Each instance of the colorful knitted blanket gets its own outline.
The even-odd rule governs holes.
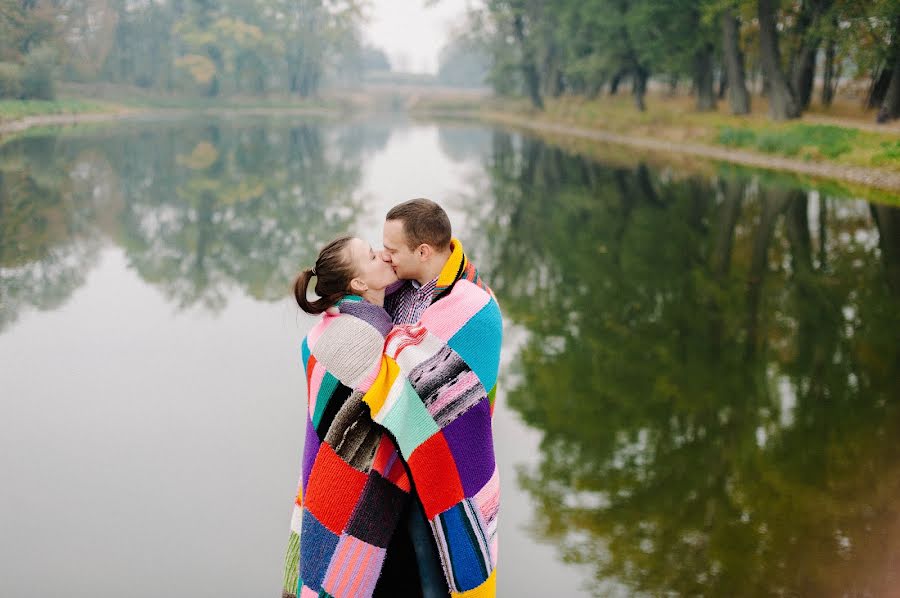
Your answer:
[[[454,239],[452,255],[438,277],[434,300],[416,325],[398,326],[388,333],[382,367],[363,400],[371,409],[372,419],[389,431],[408,466],[413,485],[429,520],[452,596],[471,598],[496,595],[497,517],[499,506],[499,478],[495,460],[491,425],[502,337],[502,321],[498,303],[465,255],[461,243]]]
[[[380,573],[388,544],[409,497],[410,483],[394,444],[381,427],[372,422],[368,407],[361,399],[380,369],[385,337],[391,329],[391,320],[383,309],[352,295],[324,314],[302,342],[302,355],[306,370],[308,414],[302,469],[291,521],[291,531],[285,563],[282,596],[286,598],[320,596],[371,596]]]
[[[491,424],[503,327],[497,302],[463,252],[461,244],[455,240],[452,256],[439,276],[435,299],[417,324],[392,328],[387,312],[353,297],[340,302],[337,314],[328,314],[312,329],[302,345],[308,385],[308,420],[303,469],[292,520],[290,541],[285,567],[283,596],[367,597],[372,593],[386,556],[386,549],[413,484],[430,523],[452,595],[466,598],[496,596],[497,518],[499,507],[499,480],[494,454]]]

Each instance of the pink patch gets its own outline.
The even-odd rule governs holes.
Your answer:
[[[427,308],[422,315],[421,323],[428,331],[446,342],[457,332],[490,301],[490,295],[469,281],[460,280],[455,285],[449,295],[438,301]]]
[[[363,392],[367,392],[377,377],[381,369],[382,364],[382,360],[378,360],[373,366],[372,370],[366,374],[357,387],[357,390],[361,390]]]
[[[322,318],[309,332],[307,336],[307,342],[311,351],[323,333],[340,315],[333,315],[326,312],[322,317]]]
[[[309,413],[311,414],[315,413],[316,401],[326,369],[317,361],[314,366],[312,374],[309,383],[308,405]]]
[[[469,371],[458,379],[453,385],[446,389],[441,393],[440,398],[430,405],[428,411],[433,415],[438,413],[448,404],[452,402],[465,392],[480,383],[475,372]]]
[[[304,585],[303,585],[301,589],[300,598],[318,598],[319,592],[315,591]]]

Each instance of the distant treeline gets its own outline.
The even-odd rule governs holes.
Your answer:
[[[337,80],[358,77],[368,63],[384,59],[362,45],[360,29],[362,17],[360,0],[0,0],[0,97],[53,98],[55,80],[121,83],[159,91],[209,96],[236,94],[260,95],[270,93],[286,93],[307,96],[316,92],[328,76]]]
[[[710,110],[727,94],[732,113],[743,114],[750,110],[748,83],[761,78],[772,119],[797,118],[809,105],[817,88],[823,105],[830,106],[840,77],[864,83],[866,107],[877,108],[880,122],[900,117],[900,0],[658,0],[485,0],[483,7],[472,12],[470,32],[488,48],[492,59],[491,83],[499,93],[526,93],[536,108],[542,108],[545,98],[569,94],[594,97],[606,92],[614,95],[622,82],[629,82],[637,108],[643,111],[648,81],[652,78],[676,88],[682,81],[690,81],[698,110]]]

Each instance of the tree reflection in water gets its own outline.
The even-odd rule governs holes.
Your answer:
[[[104,239],[123,247],[130,266],[180,307],[199,305],[214,311],[224,308],[229,288],[237,287],[258,300],[283,299],[294,272],[314,258],[320,245],[352,228],[359,208],[358,190],[363,148],[386,143],[388,134],[379,130],[364,139],[335,127],[330,138],[319,125],[260,121],[233,125],[213,121],[203,126],[175,122],[132,125],[72,136],[49,134],[15,140],[0,146],[0,299],[2,306],[1,328],[10,323],[28,306],[46,309],[60,305],[82,284]]]
[[[484,241],[482,261],[507,317],[527,329],[529,337],[516,361],[520,382],[507,393],[509,405],[543,434],[539,466],[521,471],[519,481],[538,506],[536,534],[561,546],[566,559],[593,564],[598,586],[611,579],[647,595],[793,596],[886,595],[900,583],[900,443],[898,312],[898,209],[820,194],[724,169],[717,178],[677,177],[668,171],[604,166],[526,138],[496,132],[487,169],[494,206],[481,211],[483,227],[470,235]]]

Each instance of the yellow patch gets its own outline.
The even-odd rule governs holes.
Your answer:
[[[386,356],[382,356],[382,365],[376,378],[368,391],[363,398],[363,402],[369,405],[372,418],[374,419],[383,406],[387,398],[391,388],[399,375],[400,369],[396,361]]]
[[[467,591],[459,593],[451,593],[451,598],[494,598],[496,595],[496,567],[491,573],[487,580],[477,587]]]

